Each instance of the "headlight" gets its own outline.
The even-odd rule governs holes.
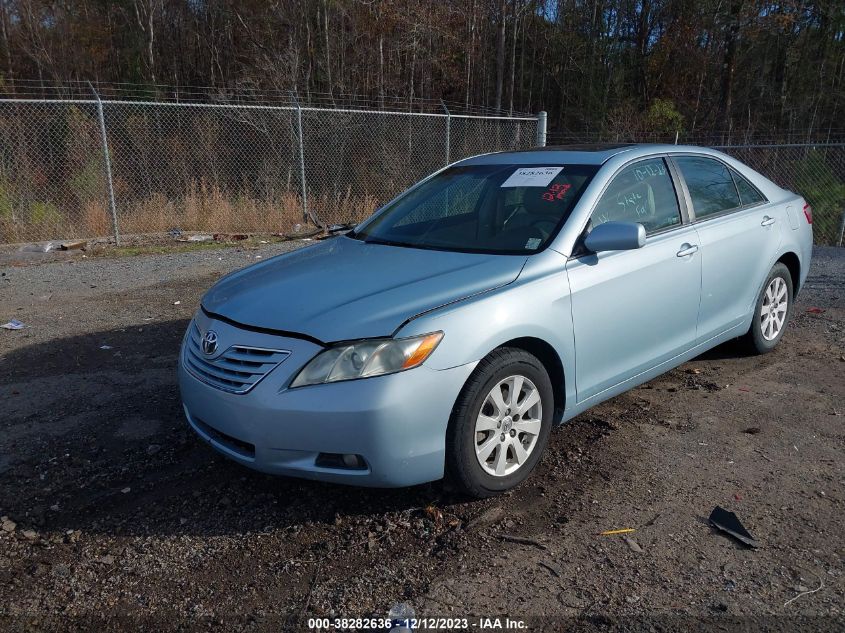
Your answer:
[[[291,388],[310,385],[363,378],[393,373],[413,368],[423,363],[432,353],[443,337],[443,331],[402,339],[373,339],[337,345],[320,353],[302,369],[291,384]]]

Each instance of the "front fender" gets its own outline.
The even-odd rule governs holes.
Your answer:
[[[531,257],[517,280],[505,287],[452,304],[417,317],[402,327],[395,336],[404,337],[440,330],[444,332],[444,339],[425,364],[432,369],[447,369],[479,361],[493,350],[512,340],[520,338],[536,338],[549,344],[559,356],[565,376],[575,376],[575,351],[568,275],[565,266],[566,258],[557,252],[548,250]],[[564,386],[567,402],[575,402],[574,381],[568,381]]]

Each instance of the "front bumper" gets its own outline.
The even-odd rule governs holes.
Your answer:
[[[290,351],[290,355],[245,394],[228,393],[203,382],[186,369],[183,349],[179,365],[179,380],[185,414],[194,431],[219,452],[243,465],[263,472],[365,486],[388,487],[407,486],[443,478],[446,428],[456,398],[476,363],[444,370],[433,370],[424,366],[401,373],[359,380],[288,389],[287,385],[304,365],[320,350],[319,346],[311,342],[244,330],[212,319],[199,312],[196,321],[201,333],[214,328],[223,347],[235,344]],[[363,468],[328,467],[317,457],[321,454],[359,454],[366,464]]]

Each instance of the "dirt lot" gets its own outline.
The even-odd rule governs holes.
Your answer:
[[[31,327],[0,333],[0,515],[7,517],[0,530],[0,626],[6,629],[121,627],[281,630],[308,629],[302,616],[385,616],[391,605],[404,600],[423,616],[493,617],[507,614],[524,619],[528,629],[693,629],[842,630],[845,623],[845,429],[845,249],[820,249],[782,346],[766,357],[745,357],[736,345],[727,344],[644,386],[600,406],[554,432],[540,470],[516,492],[484,502],[466,502],[436,484],[404,490],[357,489],[262,476],[230,463],[196,439],[182,418],[174,373],[181,336],[202,292],[224,272],[297,245],[293,244],[114,259],[80,259],[0,268],[0,323],[16,317]],[[734,511],[763,547],[749,551],[709,527],[706,518],[716,504]],[[597,535],[605,529],[637,528],[628,538]]]

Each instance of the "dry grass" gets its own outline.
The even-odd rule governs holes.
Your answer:
[[[303,223],[301,196],[289,191],[281,193],[275,199],[266,199],[240,194],[230,194],[217,185],[200,181],[192,183],[181,197],[170,198],[161,193],[154,193],[145,198],[118,199],[118,222],[121,235],[164,233],[175,228],[187,233],[290,233],[295,225]],[[75,209],[58,209],[57,214],[48,221],[36,222],[20,217],[0,217],[0,243],[12,243],[53,239],[107,237],[113,232],[110,208],[106,200],[88,200]],[[359,222],[373,213],[380,202],[372,195],[354,196],[348,191],[342,196],[318,196],[309,199],[309,207],[323,223]]]

